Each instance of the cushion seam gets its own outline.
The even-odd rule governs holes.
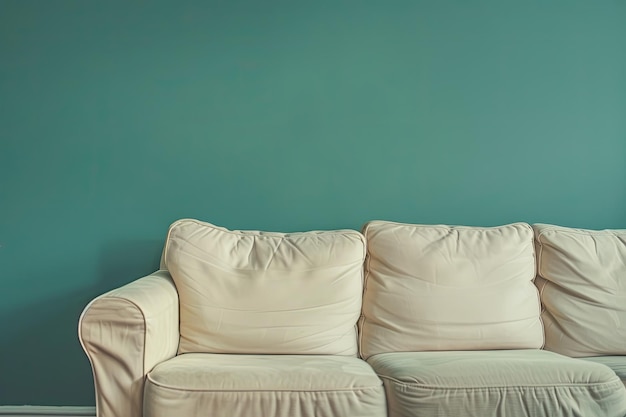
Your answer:
[[[235,392],[303,392],[301,393],[310,392],[333,392],[344,393],[380,389],[382,385],[373,386],[350,389],[321,389],[311,390],[279,389],[213,389],[191,388],[181,388],[157,382],[148,375],[148,381],[155,386],[161,388],[176,391],[206,392],[208,393]]]
[[[394,378],[377,374],[381,379],[390,381],[392,383],[406,387],[421,388],[463,390],[484,390],[522,388],[541,388],[574,387],[593,387],[607,385],[614,385],[618,382],[621,384],[621,381],[613,381],[590,383],[560,383],[532,384],[525,385],[521,384],[509,385],[497,385],[481,387],[465,387],[441,385],[432,385],[416,383],[409,383],[400,381]]]

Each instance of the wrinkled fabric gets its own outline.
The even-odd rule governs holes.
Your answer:
[[[370,247],[365,265],[368,278],[364,285],[365,237],[355,231],[306,232],[293,234],[231,231],[193,220],[182,220],[172,225],[163,253],[162,268],[170,268],[183,289],[179,295],[169,271],[162,270],[94,299],[85,309],[79,321],[79,338],[93,368],[98,417],[232,416],[237,417],[386,417],[413,417],[452,416],[509,417],[543,416],[623,417],[626,413],[626,364],[623,356],[602,356],[623,348],[622,315],[623,282],[623,231],[583,231],[536,224],[539,274],[536,282],[547,305],[544,320],[549,321],[550,348],[588,357],[575,359],[540,350],[489,350],[538,347],[543,343],[537,290],[533,285],[535,251],[528,225],[521,223],[494,228],[406,225],[388,222],[371,222],[364,230]],[[357,350],[355,322],[360,314],[363,290],[364,300],[360,350],[370,365],[355,357]],[[181,325],[186,325],[184,347],[179,349],[179,307]],[[214,350],[221,353],[183,353],[186,349]]]
[[[276,355],[236,355],[189,353],[178,356],[159,365],[149,374],[146,387],[144,417],[198,416],[262,417],[336,417],[341,416],[386,417],[385,393],[381,382],[369,365],[357,358],[340,356]]]
[[[365,225],[363,232],[367,240],[366,278],[360,336],[361,353],[365,358],[378,353],[401,351],[539,348],[543,345],[543,330],[540,318],[540,304],[537,288],[532,284],[535,277],[535,258],[532,229],[529,225],[522,223],[490,228],[416,225],[379,221],[374,221]]]
[[[453,416],[474,417],[624,417],[626,413],[626,389],[614,373],[606,366],[563,356],[547,351],[531,349],[527,350],[436,352],[403,352],[374,355],[367,361],[383,380],[387,396],[389,417],[449,417]]]
[[[96,395],[96,404],[98,417],[138,417],[142,415],[142,406],[145,376],[156,364],[173,357],[176,353],[179,339],[178,320],[178,296],[173,283],[167,271],[158,271],[151,275],[97,297],[84,310],[79,321],[79,339],[92,365]]]
[[[596,356],[594,357],[579,358],[581,359],[605,365],[612,369],[616,374],[622,381],[626,387],[626,356]]]
[[[544,308],[542,316],[545,326],[546,341],[545,348],[549,350],[573,357],[581,357],[607,355],[626,355],[626,230],[605,230],[599,231],[568,228],[543,224],[533,225],[535,230],[538,262],[538,277],[536,281]]]
[[[176,284],[180,299],[180,326],[181,338],[179,353],[187,352],[261,354],[332,354],[357,356],[356,325],[361,309],[365,244],[363,236],[358,232],[349,230],[296,233],[287,234],[252,231],[232,231],[194,220],[180,220],[170,227],[164,252],[164,262]]]

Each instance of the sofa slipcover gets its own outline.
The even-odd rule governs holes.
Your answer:
[[[361,354],[366,358],[374,354],[399,351],[503,349],[510,348],[540,348],[543,343],[543,330],[540,318],[540,303],[537,288],[533,285],[535,266],[533,232],[530,226],[522,223],[490,228],[416,225],[374,220],[366,225],[363,232],[367,239],[368,253],[365,266],[366,282],[360,337]]]
[[[588,361],[598,363],[606,366],[612,369],[621,380],[626,387],[626,356],[595,356],[593,357],[580,358]]]
[[[187,353],[158,365],[148,375],[144,405],[144,417],[163,417],[182,416],[205,417],[221,416],[236,417],[259,417],[263,416],[282,417],[384,417],[386,413],[386,402],[381,380],[363,360],[353,357],[322,355],[238,355]]]
[[[144,384],[147,373],[156,365],[175,356],[179,344],[178,313],[178,294],[168,271],[159,271],[97,297],[86,306],[79,320],[79,338],[92,366],[96,396],[97,417],[117,417],[121,416],[136,417],[142,416]]]
[[[475,417],[534,417],[538,416],[601,417],[623,417],[626,412],[626,399],[621,382],[611,370],[604,366],[567,357],[546,351],[529,349],[525,350],[434,352],[406,352],[381,354],[371,357],[368,361],[383,380],[387,393],[389,416],[416,417],[452,416]]]
[[[416,225],[377,221],[366,224],[364,229],[367,245],[365,288],[360,337],[361,353],[384,381],[389,417],[431,417],[456,416],[473,417],[588,416],[623,417],[626,413],[626,390],[613,370],[600,364],[579,360],[542,350],[543,335],[539,295],[534,283],[536,273],[533,229],[528,224],[520,223],[490,228]]]
[[[536,238],[538,262],[538,272],[537,285],[541,292],[541,298],[544,308],[542,316],[545,325],[546,349],[573,357],[626,355],[626,230],[604,230],[600,231],[568,228],[543,224],[534,225]]]
[[[169,230],[163,255],[165,267],[170,271],[179,294],[180,302],[180,345],[177,353],[196,352],[214,353],[329,354],[357,356],[356,324],[361,312],[365,244],[363,236],[356,231],[346,230],[293,233],[274,233],[255,231],[232,231],[204,222],[186,219],[174,223]]]
[[[170,226],[159,271],[100,296],[87,305],[79,321],[79,338],[92,364],[98,417],[231,416],[403,417],[466,416],[523,417],[532,416],[587,417],[626,417],[625,355],[611,354],[623,328],[619,299],[623,286],[621,234],[614,232],[565,231],[537,224],[540,274],[535,283],[541,288],[552,314],[568,326],[580,311],[593,307],[586,314],[617,322],[603,325],[605,339],[582,343],[595,349],[579,351],[579,359],[544,350],[538,291],[534,284],[536,254],[531,227],[523,223],[491,228],[411,225],[389,222],[372,222],[364,228],[365,235],[349,230],[285,234],[254,231],[232,231],[195,220],[181,220]],[[595,333],[582,331],[577,337],[594,337]],[[564,337],[566,349],[576,346]]]
[[[162,270],[97,298],[85,308],[79,323],[79,336],[92,365],[96,385],[98,417],[199,416],[326,416],[339,415],[386,416],[386,403],[382,383],[373,370],[357,356],[357,321],[361,313],[365,240],[359,232],[351,230],[319,231],[286,234],[255,231],[233,231],[195,220],[183,219],[170,226],[162,257]]]

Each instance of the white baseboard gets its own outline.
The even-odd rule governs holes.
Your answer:
[[[95,407],[86,406],[64,406],[60,407],[50,406],[0,406],[0,417],[96,417],[96,411]]]

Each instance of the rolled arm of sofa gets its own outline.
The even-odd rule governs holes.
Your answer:
[[[143,392],[146,374],[157,364],[176,355],[179,341],[179,319],[178,296],[175,286],[168,271],[161,270],[97,297],[86,306],[79,320],[79,339],[92,365],[96,395],[97,417],[142,417]]]

